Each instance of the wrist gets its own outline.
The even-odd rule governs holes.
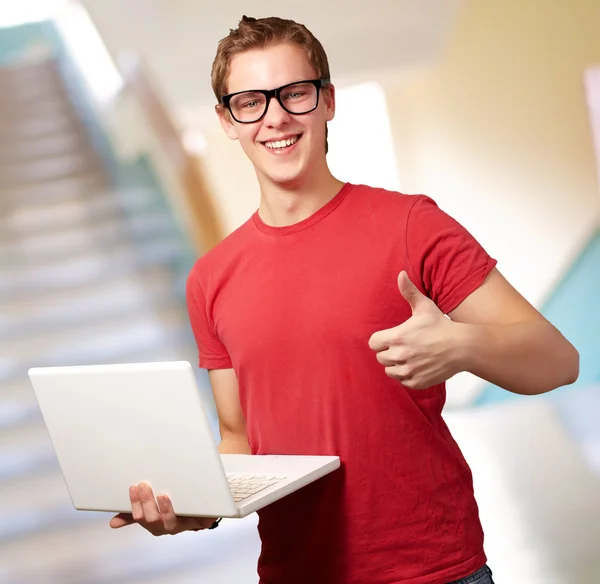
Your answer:
[[[218,448],[219,454],[251,454],[251,450],[246,436],[241,436],[226,434],[228,435],[223,436]]]
[[[474,325],[463,323],[453,322],[454,327],[453,348],[453,355],[452,357],[456,373],[465,372],[472,372],[473,368],[474,360],[477,354],[477,348],[483,341],[481,338],[481,327]]]

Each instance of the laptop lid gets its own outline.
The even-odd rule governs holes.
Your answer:
[[[29,376],[73,504],[76,509],[118,512],[130,512],[129,485],[148,480],[157,495],[163,493],[170,495],[176,514],[192,516],[236,516],[237,512],[191,366],[187,361],[174,362],[31,368]]]

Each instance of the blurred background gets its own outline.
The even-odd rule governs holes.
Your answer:
[[[106,514],[74,512],[25,372],[32,366],[187,359],[196,364],[196,351],[187,318],[184,294],[185,278],[195,259],[244,222],[258,206],[259,194],[251,166],[236,143],[228,141],[218,124],[210,87],[210,68],[218,40],[235,27],[249,5],[237,0],[209,6],[192,0],[19,0],[1,0],[0,15],[0,584],[113,584],[256,583],[256,518],[224,522],[218,531],[157,539],[134,527],[111,532]],[[489,559],[497,584],[600,584],[600,292],[600,2],[594,0],[404,0],[274,2],[256,0],[249,16],[285,16],[306,24],[325,45],[338,93],[338,112],[330,127],[330,167],[340,179],[432,196],[442,208],[462,222],[498,261],[503,274],[571,340],[581,353],[581,376],[576,384],[537,398],[520,398],[465,374],[450,380],[445,417],[473,469]],[[215,419],[206,373],[198,370],[198,384]]]

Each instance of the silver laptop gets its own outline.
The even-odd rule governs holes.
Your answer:
[[[170,496],[176,513],[182,516],[243,517],[297,490],[339,468],[340,460],[337,456],[219,455],[190,362],[177,362],[35,368],[29,369],[29,376],[74,507],[80,510],[131,512],[128,486],[144,481],[150,483],[156,495],[164,493]]]

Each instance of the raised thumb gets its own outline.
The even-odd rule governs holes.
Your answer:
[[[408,275],[404,270],[398,275],[398,285],[400,292],[410,305],[414,314],[421,304],[429,299],[426,296],[422,294],[416,286],[410,279]]]

